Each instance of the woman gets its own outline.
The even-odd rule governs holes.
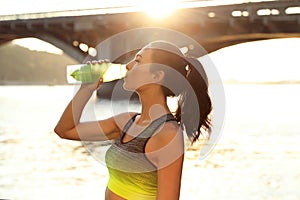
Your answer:
[[[184,144],[183,133],[185,132],[192,142],[196,141],[202,132],[209,133],[210,125],[209,115],[211,111],[211,102],[208,92],[207,78],[201,65],[196,59],[184,57],[179,48],[172,44],[164,41],[155,41],[142,48],[136,55],[134,59],[126,65],[128,72],[124,79],[124,89],[136,92],[139,96],[141,103],[141,113],[123,113],[104,120],[88,122],[80,122],[82,111],[93,92],[101,86],[102,80],[93,84],[82,84],[77,93],[66,108],[54,130],[61,138],[75,140],[116,140],[106,153],[106,161],[110,176],[105,199],[109,200],[130,199],[148,199],[171,200],[179,199],[182,168],[184,157]],[[167,104],[167,97],[175,97],[179,98],[177,110],[172,114]]]

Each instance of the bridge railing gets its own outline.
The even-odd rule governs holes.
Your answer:
[[[244,1],[249,3],[233,3],[237,1],[226,0],[222,1],[209,0],[203,1],[185,0],[180,8],[183,9],[188,8],[192,8],[199,9],[199,12],[206,15],[210,18],[214,19],[218,19],[228,17],[238,18],[238,17],[254,19],[259,17],[268,16],[287,16],[296,15],[300,14],[300,1],[298,0],[276,1],[272,0],[259,2]],[[100,15],[121,13],[136,12],[142,12],[137,6],[131,5],[130,6],[114,7],[87,9],[70,10],[58,11],[35,13],[31,13],[8,15],[0,15],[0,23],[7,21],[23,20],[40,19],[46,18],[67,17],[81,16]]]

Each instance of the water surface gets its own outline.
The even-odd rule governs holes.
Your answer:
[[[183,171],[181,199],[242,199],[300,199],[300,144],[300,120],[299,116],[300,110],[300,85],[295,84],[281,85],[254,85],[225,85],[226,100],[226,121],[220,141],[209,157],[205,160],[197,160],[197,151],[191,150],[187,152]],[[74,86],[0,86],[0,198],[22,200],[31,199],[59,200],[70,199],[104,199],[104,192],[108,178],[107,171],[103,164],[95,160],[80,142],[63,140],[53,133],[53,129],[64,108],[74,93]],[[84,120],[109,117],[113,112],[110,108],[112,102],[93,98],[86,109],[96,111],[84,114]],[[140,105],[132,104],[128,108],[138,111]],[[115,102],[114,106],[119,105],[120,111],[123,106],[121,102]]]

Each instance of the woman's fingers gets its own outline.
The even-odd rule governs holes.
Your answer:
[[[91,62],[93,65],[98,64],[98,61],[94,60]]]
[[[85,62],[90,65],[100,64],[105,63],[109,63],[110,62],[109,59],[102,59],[98,60],[94,60]]]

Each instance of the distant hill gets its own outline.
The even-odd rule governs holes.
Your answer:
[[[47,85],[66,84],[65,69],[66,66],[72,64],[77,64],[77,61],[71,58],[67,54],[60,55],[44,52],[36,51],[32,51],[28,49],[10,42],[0,46],[0,85],[5,85],[14,84],[18,85],[23,84],[27,85],[38,84]]]

